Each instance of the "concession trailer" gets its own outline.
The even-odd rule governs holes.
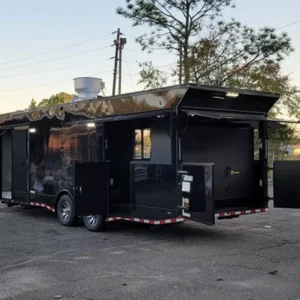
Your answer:
[[[92,85],[98,84],[97,78],[75,78],[75,85],[82,84],[75,90],[82,93],[70,103],[4,114],[0,116],[1,179],[0,177],[1,200],[8,205],[35,206],[43,207],[57,214],[59,221],[66,226],[72,226],[80,216],[88,230],[95,231],[102,230],[106,222],[125,220],[156,225],[181,222],[190,220],[211,225],[218,219],[232,218],[245,214],[265,212],[268,206],[268,181],[267,134],[269,126],[280,126],[270,119],[266,116],[280,95],[191,84],[180,85],[108,97],[98,97],[99,91],[89,93]],[[287,161],[274,163],[274,202],[276,207],[300,207],[296,176],[300,173],[300,163]],[[259,160],[254,159],[254,131],[260,135]]]

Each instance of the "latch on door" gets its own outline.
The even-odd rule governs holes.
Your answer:
[[[239,175],[240,173],[240,171],[236,170],[233,169],[233,167],[229,167],[228,170],[228,174],[231,176]]]
[[[75,188],[75,189],[81,193],[82,193],[82,187],[80,186]]]

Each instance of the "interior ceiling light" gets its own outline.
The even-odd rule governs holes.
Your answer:
[[[235,98],[239,96],[239,93],[235,92],[227,92],[226,95],[226,97]]]
[[[211,98],[215,99],[219,99],[223,100],[226,99],[222,96],[214,96]]]
[[[36,132],[36,128],[29,128],[29,132],[31,133],[35,133]]]
[[[91,128],[95,128],[96,126],[96,124],[92,122],[88,123],[87,122],[87,127]]]

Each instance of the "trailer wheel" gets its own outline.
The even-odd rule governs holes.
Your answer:
[[[72,226],[76,223],[76,219],[75,215],[74,206],[72,199],[67,195],[62,195],[59,200],[57,206],[57,215],[59,220],[62,225],[67,226]]]
[[[104,223],[105,217],[102,215],[92,215],[88,216],[83,216],[83,221],[86,228],[90,231],[95,232],[104,231]]]

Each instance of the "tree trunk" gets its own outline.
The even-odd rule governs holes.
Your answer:
[[[188,59],[188,55],[189,39],[190,31],[189,33],[190,22],[189,17],[190,19],[190,2],[188,1],[186,1],[186,20],[184,38],[183,55],[184,73],[184,82],[185,84],[189,83],[189,76]]]
[[[182,84],[182,69],[183,65],[182,54],[182,47],[180,44],[179,57],[179,84]]]
[[[185,84],[189,83],[189,76],[188,59],[188,40],[186,39],[184,46],[183,54],[184,70],[184,82]]]

